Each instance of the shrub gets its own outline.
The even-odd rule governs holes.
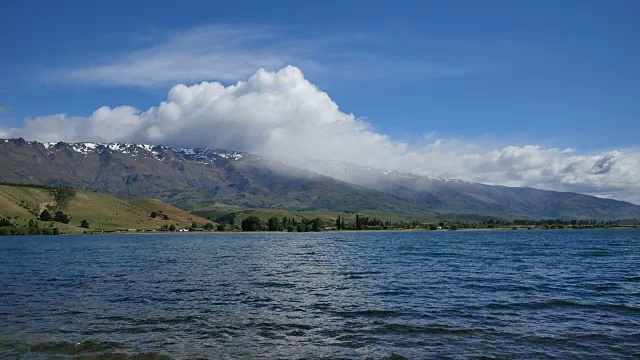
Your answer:
[[[46,208],[45,210],[43,210],[39,217],[41,221],[52,221],[53,219],[53,218],[50,213]]]

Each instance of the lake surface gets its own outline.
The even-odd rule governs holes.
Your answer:
[[[137,235],[34,237],[2,237],[0,245],[0,358],[160,358],[360,358],[501,357],[513,358],[552,357],[640,358],[640,230],[566,230],[562,231],[506,231],[428,232]]]

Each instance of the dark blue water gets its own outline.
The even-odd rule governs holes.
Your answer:
[[[556,357],[640,358],[640,231],[634,230],[564,231],[395,232],[357,233],[147,235],[31,237],[0,238],[0,358],[158,358],[346,358],[505,357],[509,358]]]

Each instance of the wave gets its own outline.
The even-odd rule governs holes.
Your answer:
[[[451,335],[468,335],[480,332],[480,330],[469,329],[465,328],[453,328],[442,326],[419,326],[400,324],[386,324],[381,326],[377,327],[370,331],[370,332],[378,334],[393,334],[397,335],[418,334],[428,334]]]
[[[640,307],[629,306],[622,304],[606,304],[598,303],[594,304],[590,303],[582,303],[574,301],[561,299],[551,299],[549,300],[529,302],[507,303],[493,303],[486,306],[487,309],[494,310],[541,310],[559,308],[576,308],[625,313],[640,314]]]
[[[395,311],[387,310],[383,310],[371,309],[373,310],[349,311],[333,311],[332,313],[335,315],[346,318],[363,317],[376,317],[381,318],[394,317],[398,317],[403,314]]]
[[[295,288],[296,286],[295,284],[279,282],[271,281],[267,281],[265,282],[259,282],[252,284],[258,286],[256,287],[267,288]]]
[[[41,342],[29,346],[29,351],[35,353],[60,354],[73,354],[97,352],[102,352],[114,350],[121,350],[125,347],[120,343],[108,341],[86,341],[74,343],[63,341],[57,341],[55,342]]]

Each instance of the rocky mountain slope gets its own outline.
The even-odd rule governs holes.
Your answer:
[[[391,193],[425,209],[429,212],[454,217],[458,214],[477,214],[494,215],[507,214],[527,218],[610,219],[633,218],[639,216],[640,206],[626,202],[600,198],[576,193],[548,191],[533,188],[496,186],[453,179],[445,179],[390,170],[382,170],[339,161],[314,161],[306,163],[306,167],[310,170],[329,175],[341,180],[356,183],[369,188]]]
[[[184,208],[206,206],[221,203],[252,207],[266,207],[308,210],[319,209],[329,209],[339,211],[354,211],[364,209],[388,211],[403,213],[420,213],[424,211],[395,196],[344,182],[309,171],[299,169],[250,154],[220,149],[172,149],[161,145],[157,146],[128,144],[62,143],[42,143],[16,139],[0,141],[0,156],[3,160],[0,181],[53,185],[61,184],[104,191],[121,198],[156,198]]]
[[[310,210],[320,209],[338,211],[378,210],[407,214],[422,214],[440,218],[476,218],[480,216],[533,218],[608,219],[640,217],[640,206],[620,201],[602,199],[581,194],[553,192],[529,188],[516,188],[486,185],[377,169],[339,162],[311,162],[292,166],[262,158],[252,154],[220,149],[173,149],[159,145],[72,143],[42,143],[13,139],[0,141],[1,172],[0,181],[54,185],[63,184],[101,190],[122,198],[157,198],[184,208],[209,206],[220,203],[252,207]]]

